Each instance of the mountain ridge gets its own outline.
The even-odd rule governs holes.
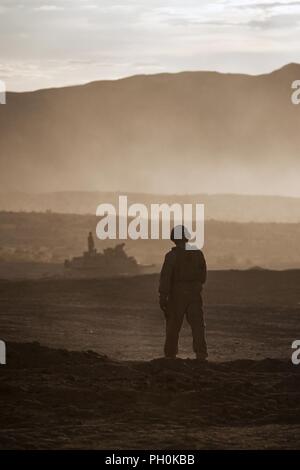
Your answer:
[[[32,192],[67,190],[109,190],[122,187],[127,191],[165,192],[182,193],[274,193],[289,196],[300,196],[297,174],[300,170],[300,163],[298,159],[300,115],[299,109],[291,103],[291,83],[300,77],[300,65],[290,64],[272,73],[260,75],[223,74],[218,72],[181,72],[177,74],[161,74],[130,77],[113,81],[98,81],[83,85],[21,93],[8,93],[6,106],[0,106],[0,183],[2,190]]]
[[[165,76],[172,76],[177,75],[207,73],[212,74],[216,74],[226,76],[233,76],[257,77],[268,76],[281,71],[295,69],[299,69],[300,73],[300,63],[294,62],[290,62],[275,69],[269,72],[255,74],[234,72],[224,72],[216,70],[210,70],[206,69],[200,70],[190,70],[188,69],[176,72],[168,72],[136,74],[126,76],[118,78],[106,79],[100,79],[88,81],[83,83],[66,85],[60,86],[53,86],[45,88],[38,88],[34,90],[26,90],[22,91],[10,90],[7,91],[7,95],[14,94],[18,95],[23,94],[35,93],[45,91],[57,90],[61,90],[78,87],[84,87],[95,84],[100,83],[106,83],[119,82],[131,79],[158,76],[156,77]]]

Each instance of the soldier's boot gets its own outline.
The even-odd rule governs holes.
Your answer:
[[[196,353],[196,360],[199,362],[207,362],[208,356],[208,354],[207,353],[197,352]]]

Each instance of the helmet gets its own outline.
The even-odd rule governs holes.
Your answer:
[[[172,228],[170,238],[175,244],[178,240],[182,240],[186,242],[190,239],[191,236],[189,232],[186,227],[182,225],[179,225]]]

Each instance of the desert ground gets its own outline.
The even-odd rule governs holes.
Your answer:
[[[291,364],[292,342],[300,337],[300,271],[210,271],[204,293],[204,302],[209,350],[208,364],[199,364],[193,359],[189,326],[185,323],[181,334],[179,359],[169,362],[162,358],[164,334],[164,318],[157,305],[157,275],[101,280],[46,280],[0,281],[0,339],[7,342],[7,364],[0,367],[0,449],[167,449],[270,448],[275,449],[300,448],[300,366]]]

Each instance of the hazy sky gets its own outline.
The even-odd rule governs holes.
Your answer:
[[[236,72],[259,73],[268,72],[288,62],[300,62],[300,1],[235,0],[68,0],[0,0],[0,79],[5,80],[9,90],[24,90],[79,83],[100,79],[112,79],[134,74],[155,73],[164,71],[199,70],[205,69]]]

